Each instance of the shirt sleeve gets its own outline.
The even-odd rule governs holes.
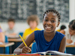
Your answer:
[[[0,27],[0,32],[2,32],[2,29]]]

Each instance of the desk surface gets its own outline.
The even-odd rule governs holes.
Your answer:
[[[9,42],[22,42],[22,40],[20,39],[8,39]],[[32,43],[31,45],[28,47],[32,47]]]
[[[75,45],[66,45],[66,47],[75,47]]]
[[[9,42],[22,42],[22,40],[20,39],[8,39]]]
[[[14,45],[13,41],[12,43],[6,43],[0,44],[0,47],[5,47]]]

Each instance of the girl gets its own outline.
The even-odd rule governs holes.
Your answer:
[[[67,43],[71,43],[75,44],[75,20],[72,20],[69,24],[69,30],[68,31],[70,32],[66,34],[67,39]]]
[[[60,17],[59,13],[55,10],[48,10],[44,13],[43,18],[43,24],[44,30],[36,31],[29,35],[28,37],[25,41],[28,47],[24,47],[26,46],[22,43],[19,47],[14,50],[14,53],[18,54],[23,53],[28,53],[31,49],[30,50],[29,46],[35,39],[36,43],[36,47],[37,45],[36,49],[37,51],[35,52],[41,52],[49,50],[53,50],[57,51],[64,52],[66,43],[66,39],[64,35],[60,33],[55,31],[56,27],[58,27],[58,26],[60,23]]]

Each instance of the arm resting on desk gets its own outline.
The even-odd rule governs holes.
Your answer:
[[[26,40],[25,41],[26,45],[27,43],[27,48],[24,44],[23,42],[19,47],[17,47],[14,51],[14,53],[18,54],[23,53],[27,53],[31,51],[30,47],[29,49],[30,44],[34,41],[34,33],[30,34]],[[18,51],[21,49],[22,49],[22,51]]]

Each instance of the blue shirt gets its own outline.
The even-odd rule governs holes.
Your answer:
[[[58,51],[60,46],[60,44],[62,40],[65,35],[56,31],[56,33],[53,39],[49,42],[46,41],[44,37],[44,30],[40,30],[42,31],[35,31],[34,33],[36,44],[36,52],[42,52],[50,50],[53,50]]]

